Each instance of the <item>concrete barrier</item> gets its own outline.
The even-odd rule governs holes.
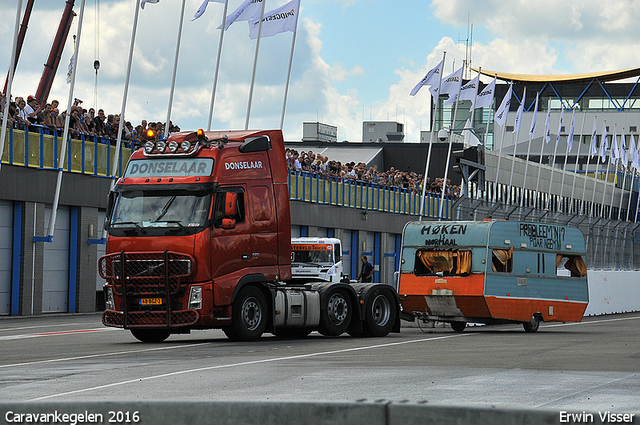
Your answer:
[[[219,401],[93,402],[22,402],[14,403],[0,402],[1,424],[23,424],[28,423],[73,425],[90,424],[189,425],[265,425],[269,424],[324,425],[424,425],[430,424],[447,425],[530,425],[572,423],[628,423],[639,424],[640,412],[610,412],[616,416],[601,417],[605,412],[575,412],[487,407],[441,406],[379,400],[356,402],[223,402]]]
[[[589,304],[584,315],[597,315],[640,311],[640,271],[600,270],[588,270],[589,294]]]

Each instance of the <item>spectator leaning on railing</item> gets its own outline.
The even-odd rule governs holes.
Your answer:
[[[419,174],[397,170],[393,167],[384,172],[379,172],[376,165],[368,168],[365,163],[358,163],[352,162],[345,164],[332,160],[325,156],[315,154],[311,151],[303,151],[299,152],[294,149],[286,148],[285,153],[289,170],[297,172],[307,172],[327,178],[335,178],[343,181],[354,180],[386,187],[398,187],[416,193],[422,193],[423,175]],[[430,178],[427,178],[427,191],[436,194],[441,193],[444,179],[436,178],[434,182],[430,182]],[[451,185],[449,178],[447,182],[446,195],[455,198],[459,197],[460,187],[455,185]]]

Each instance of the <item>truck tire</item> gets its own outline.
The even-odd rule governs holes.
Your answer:
[[[130,331],[135,338],[142,342],[149,343],[158,343],[162,342],[168,338],[171,334],[169,330],[161,329],[131,329]]]
[[[327,303],[321,311],[319,328],[319,332],[323,335],[328,336],[338,336],[345,332],[349,326],[353,313],[353,309],[351,305],[347,291],[344,289],[339,288],[330,291],[327,297]]]
[[[260,338],[266,329],[268,317],[266,297],[257,287],[249,286],[240,290],[233,305],[232,312],[232,322],[231,326],[223,328],[223,330],[229,339],[236,341],[247,341]]]
[[[463,332],[466,327],[466,322],[451,322],[451,327],[454,332],[459,333]]]
[[[540,317],[534,314],[529,322],[524,322],[523,325],[525,332],[529,333],[533,333],[537,331],[539,329],[540,321]]]
[[[370,336],[379,337],[386,336],[392,329],[395,323],[396,315],[396,307],[395,298],[387,291],[376,289],[370,297],[367,303],[366,310],[364,332],[365,336]]]

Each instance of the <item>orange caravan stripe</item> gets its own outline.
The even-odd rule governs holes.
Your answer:
[[[576,302],[553,300],[530,299],[502,298],[491,296],[485,298],[492,317],[496,319],[504,319],[518,321],[529,321],[532,316],[537,313],[541,314],[545,322],[559,321],[564,322],[577,322],[581,321],[588,304],[584,302]]]
[[[453,295],[458,296],[482,296],[484,291],[484,275],[480,274],[472,274],[466,277],[454,276],[447,276],[443,277],[433,276],[419,277],[412,274],[401,274],[400,279],[398,292],[400,296],[407,295],[432,295],[434,290],[438,291],[445,290],[451,290]]]

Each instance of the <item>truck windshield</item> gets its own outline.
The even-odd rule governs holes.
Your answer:
[[[305,263],[333,263],[332,251],[325,250],[327,251],[292,251],[292,262]]]
[[[121,192],[117,199],[112,216],[110,226],[114,228],[122,228],[133,227],[138,229],[151,228],[194,228],[204,226],[209,214],[210,200],[210,191],[162,191],[132,190]]]

